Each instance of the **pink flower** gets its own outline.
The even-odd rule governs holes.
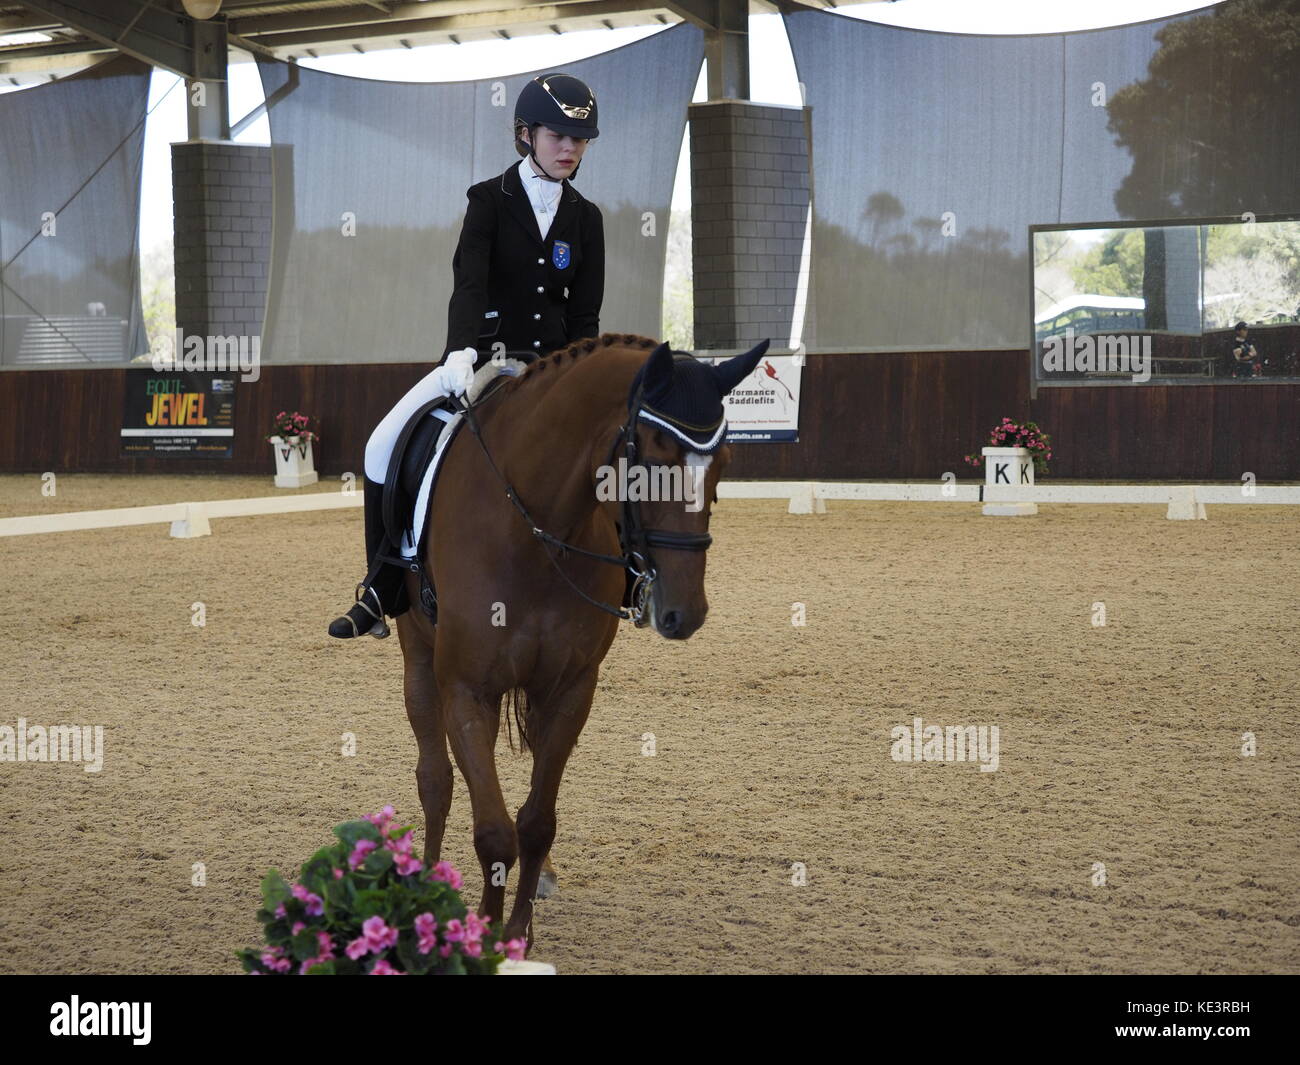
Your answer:
[[[278,947],[272,947],[261,954],[261,960],[264,965],[274,971],[282,973],[288,972],[291,967],[291,963],[289,959],[281,956],[282,948]]]
[[[294,896],[305,903],[306,911],[309,916],[318,916],[323,914],[323,900],[317,895],[311,892],[302,885],[296,884],[291,889]]]
[[[362,926],[363,935],[369,948],[373,951],[378,952],[395,945],[399,936],[398,929],[387,926],[382,917],[374,916],[365,921]]]
[[[345,872],[340,868],[334,868],[333,873],[334,879],[338,880],[343,878]]]
[[[453,919],[448,921],[443,933],[443,938],[449,943],[462,942],[465,938],[465,932],[461,921],[457,919]]]
[[[505,953],[510,960],[521,961],[525,959],[527,945],[524,939],[516,938],[504,943],[498,941],[493,948],[498,953]]]
[[[441,948],[440,946],[438,953],[443,958],[449,957],[453,950],[453,945],[450,943],[445,943]]]
[[[350,868],[355,870],[361,866],[370,852],[376,849],[377,844],[370,840],[366,839],[362,839],[358,841],[348,859]]]
[[[436,930],[438,926],[436,920],[430,911],[417,916],[414,923],[414,927],[418,937],[417,949],[422,954],[428,954],[437,944]]]
[[[375,963],[369,975],[407,975],[407,974],[393,967],[385,959],[381,959]]]
[[[300,975],[306,975],[311,967],[334,959],[333,943],[329,934],[325,932],[317,932],[317,938],[320,952],[317,957],[310,958],[303,962],[300,968]]]
[[[399,875],[407,875],[419,872],[422,867],[421,860],[408,854],[398,854],[394,861],[395,867]]]
[[[465,955],[477,958],[482,956],[482,946],[481,942],[475,941],[473,942],[466,942],[463,946],[463,951]]]
[[[279,919],[285,919],[286,915],[286,912],[283,904],[279,904],[274,912],[274,916]]]
[[[303,922],[299,921],[294,923],[291,930],[291,934],[295,936],[308,926]]]
[[[440,861],[430,873],[432,879],[446,882],[454,889],[459,891],[463,886],[463,880],[460,874],[450,862]]]
[[[410,854],[412,849],[412,835],[409,831],[402,836],[386,838],[385,843],[385,848],[397,854]]]
[[[389,826],[394,816],[394,807],[391,805],[387,805],[378,813],[365,815],[363,818],[373,824],[380,829],[382,834],[387,835]]]
[[[350,959],[356,960],[369,953],[371,949],[364,936],[355,939],[346,946],[345,953]]]
[[[489,922],[482,920],[474,911],[467,914],[465,925],[465,943],[475,943],[482,939],[483,934],[490,930]]]

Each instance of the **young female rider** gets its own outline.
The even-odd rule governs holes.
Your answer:
[[[367,633],[380,639],[390,634],[384,616],[392,615],[405,572],[376,558],[385,537],[381,497],[392,449],[407,421],[420,407],[442,395],[461,395],[471,384],[476,361],[489,359],[494,351],[548,353],[577,339],[597,336],[604,283],[604,244],[601,212],[569,185],[590,140],[598,136],[596,98],[581,80],[558,72],[534,78],[519,95],[514,118],[515,148],[524,159],[497,176],[468,188],[468,208],[453,263],[454,289],[449,305],[447,342],[443,362],[404,396],[371,434],[365,453],[364,504],[368,575],[357,588],[355,605],[329,625],[330,636],[350,638]]]

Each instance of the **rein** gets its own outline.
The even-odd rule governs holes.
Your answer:
[[[454,396],[453,405],[462,413],[492,470],[505,489],[506,496],[528,525],[534,537],[541,542],[554,569],[580,597],[593,606],[620,619],[630,619],[639,627],[646,624],[646,614],[657,573],[650,554],[651,546],[672,550],[707,550],[713,540],[709,533],[684,533],[647,528],[642,520],[638,504],[627,497],[621,501],[620,545],[621,555],[617,557],[590,551],[565,542],[542,529],[531,516],[514,488],[499,470],[483,440],[473,404]],[[591,597],[575,584],[559,565],[555,552],[557,547],[560,556],[574,552],[601,562],[620,566],[633,574],[630,610],[608,605]],[[629,406],[629,416],[612,443],[606,465],[610,465],[621,444],[628,468],[641,464],[637,454],[635,429],[644,399],[644,374]]]

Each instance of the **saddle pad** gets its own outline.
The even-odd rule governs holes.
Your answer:
[[[431,460],[421,480],[412,517],[412,527],[404,533],[400,549],[403,558],[413,558],[417,553],[430,507],[433,488],[443,455],[463,421],[463,414],[454,414],[441,409],[434,409],[428,416],[441,418],[446,423],[439,437]],[[490,384],[500,377],[514,377],[523,371],[525,363],[515,359],[507,359],[500,363],[490,362],[479,369],[467,394],[469,401],[474,402],[484,394]]]
[[[404,533],[400,551],[403,558],[414,558],[429,508],[433,484],[444,453],[455,429],[464,418],[460,413],[454,415],[447,411],[436,409],[426,416],[439,418],[447,423],[440,434],[431,460],[421,480],[412,517],[412,527]]]

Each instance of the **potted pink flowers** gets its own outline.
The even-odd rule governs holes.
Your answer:
[[[266,438],[273,446],[276,464],[275,486],[280,487],[296,488],[316,483],[319,478],[314,468],[313,441],[319,438],[319,433],[311,429],[309,416],[296,412],[281,411],[276,415],[273,433]]]
[[[1047,462],[1052,456],[1050,437],[1033,421],[1018,423],[1005,416],[991,431],[988,445],[979,453],[973,453],[964,457],[968,464],[978,467],[985,464],[985,459],[991,454],[1000,454],[1007,449],[1013,449],[1017,457],[1031,459],[1032,469],[1028,474],[1028,483],[1032,485],[1035,472],[1040,475],[1049,473]]]
[[[335,827],[336,844],[320,850],[302,866],[297,880],[290,885],[273,868],[262,882],[263,907],[257,912],[265,930],[265,944],[238,951],[245,972],[257,975],[485,975],[497,973],[505,958],[522,963],[526,947],[524,940],[498,942],[489,923],[468,909],[460,894],[461,876],[449,862],[440,862],[431,870],[412,851],[411,827],[395,827],[391,805],[379,812]]]
[[[990,433],[989,446],[982,448],[980,453],[965,456],[965,461],[974,466],[985,465],[986,488],[1033,487],[1035,473],[1048,473],[1047,460],[1052,457],[1050,437],[1033,422],[1017,423],[1007,416]],[[985,503],[983,513],[987,515],[1032,515],[1037,513],[1036,503],[1007,501],[1003,495],[1002,501]]]

